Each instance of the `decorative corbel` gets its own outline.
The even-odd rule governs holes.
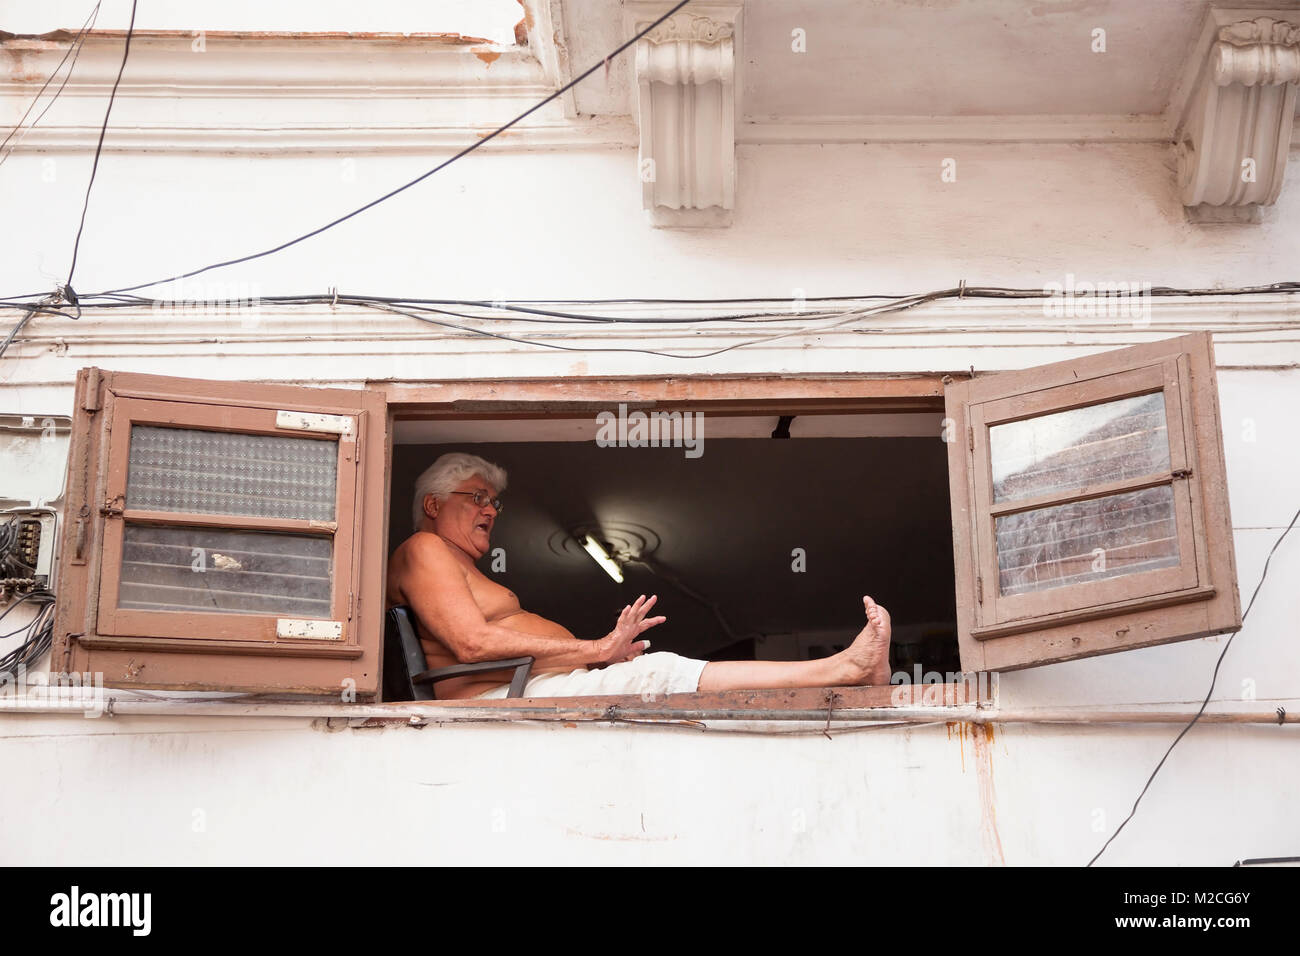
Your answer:
[[[1191,222],[1259,222],[1261,207],[1274,204],[1280,194],[1290,146],[1300,72],[1300,12],[1212,9],[1204,29],[1177,134],[1179,190]]]
[[[638,172],[642,186],[643,205],[655,226],[729,226],[735,202],[735,130],[742,2],[696,2],[662,23],[637,43],[635,54],[636,106],[640,135]],[[663,0],[627,0],[626,25],[637,33],[672,6]]]

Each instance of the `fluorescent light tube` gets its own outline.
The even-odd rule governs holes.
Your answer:
[[[623,583],[623,575],[619,565],[592,536],[586,535],[582,546],[598,565],[603,569],[618,583]]]

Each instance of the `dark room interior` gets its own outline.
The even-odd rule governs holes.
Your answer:
[[[517,594],[524,608],[558,621],[579,637],[598,638],[611,629],[621,608],[642,593],[659,595],[657,611],[669,619],[648,633],[654,648],[706,659],[798,659],[829,654],[849,642],[862,625],[862,593],[889,608],[894,622],[893,670],[958,672],[946,447],[926,415],[889,416],[919,421],[907,428],[856,427],[855,416],[798,418],[789,438],[707,438],[698,457],[688,457],[681,447],[602,447],[592,440],[527,440],[528,435],[581,435],[584,424],[531,421],[472,423],[399,423],[393,454],[389,551],[410,534],[412,491],[416,477],[445,451],[465,451],[501,465],[510,475],[502,514],[493,531],[491,551],[478,566]],[[582,548],[578,538],[589,533],[624,561],[624,582],[618,585]],[[732,420],[724,434],[779,432],[779,419]],[[509,441],[424,441],[424,436],[447,437],[449,424],[457,435],[510,435]],[[904,432],[886,437],[807,437],[854,430]]]

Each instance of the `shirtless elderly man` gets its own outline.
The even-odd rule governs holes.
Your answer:
[[[640,636],[667,618],[647,616],[658,598],[642,596],[623,609],[613,630],[597,640],[580,640],[559,624],[522,609],[515,594],[479,571],[475,564],[487,551],[507,480],[505,470],[476,456],[453,452],[442,456],[416,480],[412,517],[417,531],[394,552],[388,569],[387,600],[388,606],[407,605],[413,609],[429,668],[526,656],[536,659],[524,696],[553,697],[882,684],[889,683],[890,615],[869,596],[863,596],[866,624],[848,648],[825,659],[798,662],[744,661],[703,662],[667,652],[644,653],[650,642]],[[439,682],[437,694],[443,699],[506,698],[512,671],[504,669]]]

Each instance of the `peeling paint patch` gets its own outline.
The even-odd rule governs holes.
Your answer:
[[[529,32],[533,24],[533,15],[527,0],[518,0],[523,10],[523,17],[514,25],[514,35],[516,44],[520,46],[527,46]]]
[[[349,723],[349,719],[345,717],[333,718],[335,717],[317,717],[312,720],[310,726],[313,731],[318,731],[326,733],[338,733],[348,729]]]
[[[501,53],[491,50],[475,50],[473,54],[489,66],[500,57]]]

